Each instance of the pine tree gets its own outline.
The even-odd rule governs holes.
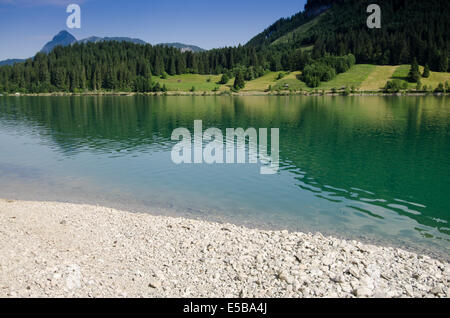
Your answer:
[[[424,68],[424,71],[422,76],[425,78],[429,78],[430,76],[430,70],[428,64],[426,64]]]
[[[176,70],[175,60],[173,56],[172,58],[171,56],[170,61],[169,73],[171,76],[176,75],[177,71]]]
[[[243,73],[239,70],[236,75],[235,80],[233,87],[236,91],[243,89],[245,86],[245,81]]]
[[[422,85],[421,81],[418,81],[416,87],[416,91],[420,91],[422,89]]]
[[[441,72],[448,72],[449,65],[448,61],[448,57],[444,54],[446,53],[442,53],[439,55],[438,64],[438,71]]]
[[[417,62],[416,58],[414,58],[413,62],[411,65],[411,67],[408,76],[408,81],[412,83],[417,83],[420,79],[419,66]]]
[[[91,86],[90,86],[92,90],[96,91],[98,89],[97,87],[97,83],[96,72],[94,72],[92,78],[91,82]]]
[[[226,84],[227,84],[230,79],[230,78],[228,74],[229,73],[224,73],[222,76],[220,82],[219,80],[219,84],[225,85]]]
[[[155,60],[154,75],[162,75],[165,70],[164,67],[164,62],[162,57],[157,53],[156,59]]]
[[[79,85],[82,90],[85,90],[86,88],[86,72],[84,67],[82,67],[82,69],[80,73],[80,83]]]
[[[178,75],[187,73],[186,72],[186,61],[184,57],[185,56],[178,56],[177,59],[176,63],[177,73]]]

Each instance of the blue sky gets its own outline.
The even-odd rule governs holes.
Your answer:
[[[303,10],[306,0],[230,0],[226,1],[198,0],[93,0],[0,0],[0,60],[11,58],[25,58],[33,56],[48,41],[61,30],[67,30],[79,39],[91,36],[125,36],[139,38],[153,44],[164,42],[178,42],[197,45],[206,49],[243,44],[281,17],[287,17]],[[67,17],[66,8],[69,3],[79,4],[82,11],[82,29],[67,29],[66,24]]]

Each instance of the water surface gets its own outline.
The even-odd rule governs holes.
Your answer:
[[[348,238],[399,246],[449,258],[450,222],[450,107],[446,97],[160,97],[0,97],[0,197],[31,200],[49,200],[93,203],[132,210],[232,222],[256,227],[321,232]],[[280,128],[280,172],[275,175],[259,175],[259,165],[174,165],[170,155],[173,144],[170,137],[175,128],[186,127],[192,131],[195,119],[202,119],[204,128],[218,127],[225,133],[226,128]]]

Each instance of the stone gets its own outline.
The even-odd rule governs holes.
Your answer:
[[[405,285],[404,288],[406,292],[406,295],[410,297],[414,297],[413,289],[411,285]]]
[[[359,270],[357,270],[353,268],[349,268],[347,272],[356,278],[359,279],[360,275],[358,271]]]
[[[368,289],[370,288],[363,287],[359,287],[354,291],[354,295],[358,297],[368,297],[372,295],[372,290]]]
[[[360,279],[360,283],[363,287],[368,289],[373,290],[375,286],[374,287],[374,283],[373,279],[367,276],[364,277]]]
[[[322,263],[326,266],[328,266],[332,264],[333,264],[333,259],[330,257],[326,257],[322,259]]]
[[[366,267],[365,272],[373,279],[377,279],[379,278],[381,274],[380,270],[378,266],[374,264],[370,264]]]
[[[78,265],[74,264],[72,265],[71,265],[67,268],[67,272],[68,274],[66,278],[66,287],[69,291],[72,290],[81,288],[82,275],[81,274],[80,268]]]
[[[437,296],[437,295],[442,294],[443,294],[443,291],[441,287],[440,286],[436,286],[430,290],[430,294],[431,293]]]
[[[335,282],[336,283],[343,283],[344,281],[344,279],[342,275],[338,274],[336,275],[331,275],[330,277],[331,281]]]
[[[160,289],[161,287],[161,283],[160,281],[155,279],[151,279],[148,286],[155,289]]]
[[[373,294],[373,298],[388,298],[388,295],[382,290],[375,290],[375,292]]]
[[[258,254],[256,257],[256,262],[258,263],[262,263],[263,262],[263,258],[262,254]]]
[[[279,272],[278,277],[281,281],[285,281],[286,283],[291,284],[293,283],[293,278],[290,276],[285,272]]]

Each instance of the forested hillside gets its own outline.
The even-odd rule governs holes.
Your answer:
[[[313,20],[321,13],[329,9],[337,1],[323,0],[309,0],[305,6],[305,10],[297,13],[289,18],[281,18],[261,33],[256,36],[247,43],[247,45],[260,48],[268,46],[278,39],[292,31]]]
[[[111,41],[96,43],[78,43],[65,47],[59,46],[48,54],[40,53],[23,63],[0,67],[0,92],[32,92],[30,93],[61,91],[96,90],[104,89],[129,91],[133,90],[144,91],[157,91],[162,88],[154,87],[151,76],[165,77],[169,75],[193,73],[197,74],[221,74],[225,72],[236,73],[241,72],[247,81],[263,74],[270,66],[265,52],[257,52],[255,48],[243,47],[227,48],[198,53],[194,53],[190,51],[183,52],[176,48],[158,45],[157,46],[143,45],[126,42]]]
[[[448,30],[450,30],[450,0],[380,0],[376,2],[381,7],[382,19],[382,29],[369,29],[365,23],[369,14],[365,12],[368,5],[375,2],[368,0],[309,0],[304,11],[295,15],[288,19],[281,19],[246,44],[250,46],[262,47],[283,45],[287,50],[313,45],[313,57],[323,56],[326,52],[337,55],[344,55],[350,53],[355,55],[357,63],[370,63],[382,65],[394,65],[410,63],[415,59],[422,65],[428,64],[433,71],[449,71],[448,58],[450,54],[450,39]],[[308,23],[312,25],[308,28],[301,27]]]

